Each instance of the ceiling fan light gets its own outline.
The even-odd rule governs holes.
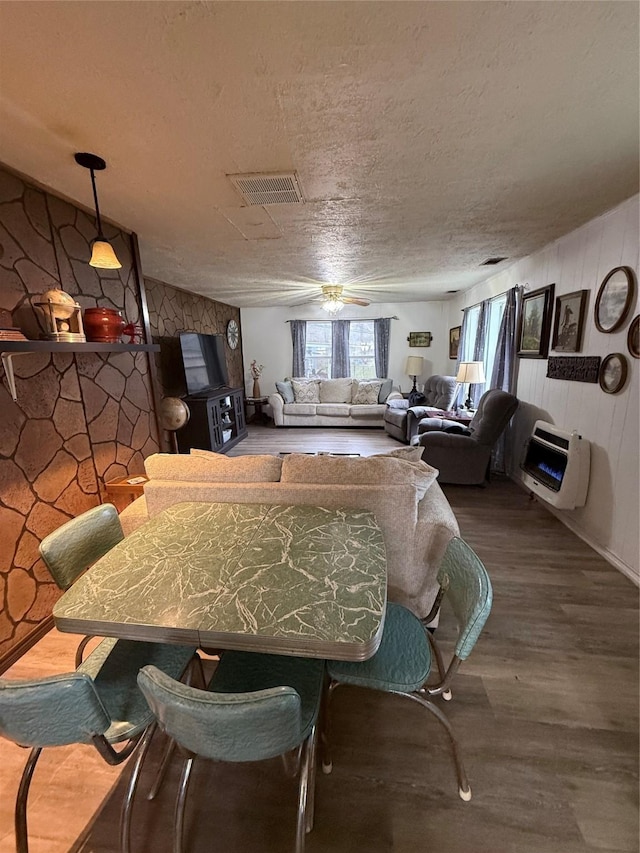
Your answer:
[[[344,304],[341,300],[334,298],[329,298],[322,303],[322,307],[325,311],[331,315],[337,315],[344,308]]]
[[[109,242],[105,240],[97,240],[93,242],[92,253],[89,263],[92,267],[103,269],[118,269],[123,266],[118,259],[113,248]]]

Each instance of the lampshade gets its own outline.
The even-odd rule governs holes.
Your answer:
[[[89,264],[93,267],[105,269],[118,269],[123,266],[119,261],[111,244],[104,240],[97,240],[93,243],[92,254]]]
[[[483,364],[482,362],[461,362],[459,366],[458,372],[456,377],[456,381],[461,383],[480,384],[486,382],[485,378]]]
[[[424,361],[423,357],[409,356],[406,361],[405,374],[411,376],[419,376],[422,374]]]

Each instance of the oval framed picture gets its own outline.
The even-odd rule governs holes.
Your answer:
[[[627,378],[628,370],[628,365],[626,357],[621,353],[613,353],[606,356],[602,361],[598,378],[600,386],[605,393],[612,394],[620,392],[624,386]]]
[[[608,273],[601,285],[596,298],[594,313],[595,324],[599,331],[606,333],[614,332],[623,324],[635,298],[635,274],[629,266],[621,266],[613,269]]]
[[[627,335],[627,344],[629,352],[636,359],[640,358],[640,315],[637,315],[632,321],[629,327]]]

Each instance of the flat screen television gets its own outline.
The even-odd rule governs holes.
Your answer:
[[[228,376],[224,346],[224,337],[220,335],[213,335],[193,333],[180,333],[180,345],[186,383],[186,390],[188,395],[197,395],[228,385]]]

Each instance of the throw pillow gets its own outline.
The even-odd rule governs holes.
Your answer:
[[[293,379],[292,382],[294,397],[296,403],[320,403],[319,392],[319,383],[316,381],[301,381]]]
[[[382,404],[386,402],[387,398],[392,391],[393,381],[392,379],[384,379],[380,388],[378,399],[378,403]]]
[[[388,484],[399,485],[405,483],[415,486],[417,499],[421,500],[438,475],[438,471],[423,462],[409,462],[399,458],[379,456],[352,458],[313,456],[292,453],[283,459],[281,482],[330,484],[335,485],[383,485]]]
[[[281,395],[283,399],[285,404],[290,403],[294,403],[295,399],[292,385],[291,381],[285,380],[284,381],[275,383],[277,391]]]
[[[323,379],[319,384],[319,395],[321,403],[351,403],[352,399],[352,378]]]
[[[359,381],[357,385],[357,389],[354,388],[352,403],[356,405],[373,405],[378,404],[378,399],[380,388],[382,384],[382,380],[369,380],[367,381]]]
[[[374,454],[375,457],[394,457],[402,459],[409,462],[413,462],[417,463],[422,461],[422,455],[424,448],[421,446],[403,446],[381,454]]]

